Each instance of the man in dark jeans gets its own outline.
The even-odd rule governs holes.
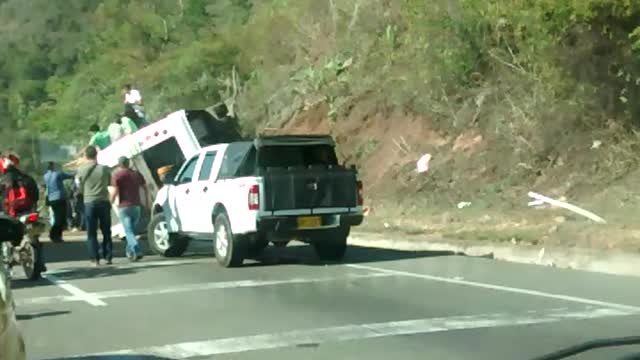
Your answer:
[[[86,218],[84,210],[84,199],[79,187],[79,183],[77,177],[74,181],[72,191],[73,195],[73,199],[72,203],[73,205],[73,209],[74,227],[82,231],[86,231]]]
[[[97,164],[97,149],[93,146],[88,146],[85,151],[86,164],[80,167],[77,174],[80,184],[80,189],[84,198],[84,207],[86,219],[87,235],[87,239],[90,261],[93,266],[99,265],[100,259],[103,258],[107,264],[112,264],[111,209],[108,187],[111,179],[110,168]],[[98,225],[100,228],[103,236],[103,240],[101,249],[102,255],[98,247],[97,234]]]
[[[47,174],[45,172],[44,179],[45,186],[47,193],[47,203],[52,208],[54,216],[54,223],[50,230],[49,237],[52,242],[63,242],[63,232],[67,225],[67,205],[68,200],[66,190],[64,186],[64,180],[70,179],[74,179],[74,174],[64,172],[56,169],[55,162],[49,162]]]

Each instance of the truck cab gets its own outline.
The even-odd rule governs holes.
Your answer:
[[[254,140],[215,145],[204,148],[185,162],[174,178],[169,179],[157,195],[148,232],[149,245],[156,253],[167,256],[180,256],[186,249],[190,238],[213,240],[217,261],[224,266],[238,266],[246,257],[258,255],[269,243],[282,246],[294,239],[312,244],[321,258],[329,260],[338,260],[344,255],[350,228],[361,224],[363,219],[362,186],[356,170],[339,165],[335,152],[335,141],[329,136],[263,136]]]

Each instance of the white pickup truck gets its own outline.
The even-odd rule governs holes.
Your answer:
[[[334,141],[330,136],[312,135],[299,136],[283,135],[257,138],[253,141],[219,144],[203,148],[199,153],[187,160],[174,176],[168,176],[156,196],[148,229],[148,244],[154,252],[166,256],[181,256],[192,238],[213,240],[215,256],[223,267],[240,266],[246,258],[259,255],[270,242],[281,247],[295,239],[312,244],[320,258],[326,260],[340,260],[345,254],[350,228],[363,222],[362,184],[354,167],[346,168],[338,164]]]

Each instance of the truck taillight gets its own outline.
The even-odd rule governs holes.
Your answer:
[[[249,210],[258,210],[259,208],[260,203],[259,198],[259,186],[257,185],[253,185],[249,190],[248,200],[248,204]]]
[[[362,206],[364,202],[363,195],[363,185],[362,181],[357,181],[357,204],[358,206]]]

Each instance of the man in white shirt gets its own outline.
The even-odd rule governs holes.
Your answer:
[[[143,104],[142,98],[140,92],[137,90],[132,88],[131,84],[128,84],[124,85],[123,90],[125,98],[124,102],[125,104],[138,105],[142,106]]]
[[[141,127],[147,124],[146,117],[144,112],[142,96],[139,91],[133,88],[129,83],[123,86],[124,101],[125,107],[125,116],[126,116],[133,120],[137,127]]]

